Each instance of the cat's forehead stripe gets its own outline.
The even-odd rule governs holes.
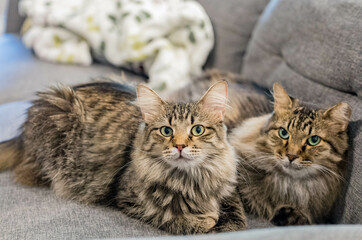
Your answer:
[[[293,114],[295,114],[290,120],[287,127],[289,130],[293,128],[296,128],[300,130],[304,131],[306,130],[310,135],[312,130],[312,125],[313,121],[315,118],[316,114],[314,110],[311,111],[305,108],[301,107],[293,111]]]
[[[194,113],[193,113],[191,104],[186,103],[188,104],[178,103],[180,104],[175,104],[172,108],[171,112],[169,114],[168,120],[170,125],[172,125],[172,122],[175,120],[185,120],[190,118],[191,123],[195,122],[194,121]]]

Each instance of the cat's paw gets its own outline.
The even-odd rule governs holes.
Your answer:
[[[177,218],[167,224],[158,227],[162,230],[168,231],[169,233],[178,235],[182,234],[183,235],[195,234],[206,233],[210,231],[216,224],[218,220],[214,218],[209,216],[201,215],[203,216],[197,215],[189,215],[189,216]]]
[[[244,230],[248,227],[247,226],[245,222],[237,222],[231,221],[219,225],[219,224],[214,227],[207,232],[209,233],[213,233],[228,232],[232,232],[237,231]]]
[[[306,225],[311,224],[310,220],[300,211],[294,208],[290,207],[283,207],[276,211],[276,212],[271,220],[271,223],[278,226],[298,225]]]
[[[195,226],[194,231],[193,233],[197,234],[198,233],[205,233],[209,232],[216,224],[217,222],[218,221],[214,219],[216,218],[208,217],[204,219],[203,220],[198,222]]]
[[[244,230],[247,228],[247,222],[245,217],[243,214],[241,215],[230,213],[229,214],[225,214],[225,215],[220,217],[218,222],[217,223],[209,232],[209,233],[226,232],[231,232],[235,231]]]

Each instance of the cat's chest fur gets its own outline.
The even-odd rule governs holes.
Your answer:
[[[262,184],[258,186],[260,188],[260,192],[267,198],[271,200],[272,204],[276,205],[282,203],[287,204],[291,204],[301,206],[306,206],[309,201],[310,197],[310,191],[313,192],[315,191],[315,184],[311,181],[304,179],[304,181],[296,179],[291,176],[281,175],[279,172],[267,174],[262,180]]]
[[[324,208],[328,208],[330,201],[326,201],[325,196],[332,192],[327,179],[321,177],[315,178],[298,178],[276,171],[275,172],[260,174],[260,172],[255,174],[255,175],[250,172],[248,178],[239,180],[239,191],[250,211],[266,217],[266,218],[270,218],[275,214],[275,210],[283,206],[293,206],[299,209],[308,209],[308,211],[320,213]],[[330,194],[330,198],[332,199],[335,197]]]
[[[177,171],[163,170],[164,178],[152,179],[152,171],[148,174],[140,174],[139,169],[132,163],[127,171],[120,180],[120,188],[117,195],[117,205],[125,212],[129,215],[136,216],[147,221],[151,221],[156,225],[160,225],[172,221],[177,216],[190,214],[207,215],[217,219],[217,209],[219,209],[219,203],[220,199],[231,194],[233,187],[232,182],[226,181],[223,184],[226,190],[221,191],[221,184],[219,187],[202,185],[199,181],[184,173]]]

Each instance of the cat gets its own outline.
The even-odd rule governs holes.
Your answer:
[[[84,84],[74,87],[61,86],[50,91],[37,93],[39,97],[28,110],[28,116],[20,136],[0,144],[0,169],[13,168],[16,182],[31,186],[50,186],[57,196],[89,204],[103,204],[119,208],[124,213],[173,234],[193,234],[217,231],[219,221],[229,229],[246,229],[246,221],[241,202],[235,190],[237,175],[237,155],[227,140],[226,129],[223,122],[227,100],[227,83],[223,80],[213,85],[198,102],[172,103],[164,101],[152,90],[145,85],[137,85],[137,95],[131,87],[109,82]],[[222,211],[225,206],[234,208],[233,213],[226,218]]]
[[[273,87],[274,97],[274,112],[245,120],[241,125],[232,130],[228,138],[240,157],[239,170],[238,190],[247,211],[270,220],[273,224],[281,226],[288,225],[299,225],[319,223],[325,222],[340,191],[343,175],[343,162],[348,146],[347,128],[351,114],[351,109],[349,105],[342,102],[328,109],[321,109],[313,110],[301,105],[297,99],[291,99],[280,84],[275,83]]]

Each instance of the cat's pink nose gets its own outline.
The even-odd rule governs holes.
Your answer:
[[[288,158],[290,162],[292,162],[299,157],[297,156],[299,155],[287,154],[286,155]]]
[[[178,150],[180,153],[183,149],[184,148],[187,146],[184,144],[176,144],[175,146]]]

